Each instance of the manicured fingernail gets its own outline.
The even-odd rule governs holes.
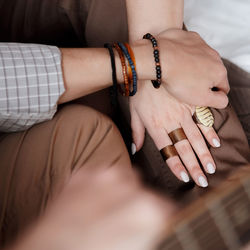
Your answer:
[[[207,166],[207,170],[209,174],[214,174],[215,172],[215,168],[213,164],[212,163],[208,163]]]
[[[131,145],[131,152],[133,156],[136,152],[137,151],[136,146],[133,142]]]
[[[180,173],[180,175],[182,179],[185,183],[189,182],[189,180],[190,180],[188,175],[183,171]]]
[[[215,138],[211,141],[213,141],[213,145],[218,148],[219,147],[221,146],[220,142],[216,139]]]
[[[208,183],[206,179],[202,176],[201,175],[198,179],[198,181],[201,187],[207,187],[208,185]]]

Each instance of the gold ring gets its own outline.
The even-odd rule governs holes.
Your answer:
[[[174,130],[168,134],[170,138],[173,143],[174,144],[175,144],[180,141],[187,139],[187,138],[183,129],[184,128],[178,128]]]
[[[213,115],[211,111],[208,107],[198,107],[198,105],[195,109],[195,113],[194,113],[193,117],[196,123],[199,124],[203,125],[207,127],[212,127],[214,123],[214,119]]]
[[[160,152],[164,160],[165,161],[170,158],[176,156],[178,156],[178,154],[174,146],[173,145],[169,145],[160,150]]]

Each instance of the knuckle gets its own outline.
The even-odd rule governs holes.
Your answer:
[[[198,175],[203,175],[203,172],[202,172],[200,167],[196,165],[192,165],[194,166],[190,167],[190,171],[193,177],[200,176]]]
[[[223,77],[223,78],[227,77],[228,72],[227,71],[226,67],[223,65],[222,64],[220,71],[222,72],[220,72]]]
[[[196,32],[194,31],[192,31],[190,32],[192,36],[196,38],[200,38],[200,35]]]
[[[217,59],[221,58],[221,57],[218,51],[217,51],[213,49],[211,49],[212,53]]]
[[[191,149],[191,148],[188,142],[186,141],[182,141],[178,143],[177,142],[176,146],[179,153],[180,154],[182,155],[190,153]]]
[[[217,72],[215,73],[217,73],[217,77],[221,80],[226,78],[227,76],[227,70],[225,66],[221,63],[220,64],[217,68]]]
[[[151,120],[152,127],[155,129],[158,129],[162,127],[162,123],[161,120],[157,119],[154,117],[152,117]]]
[[[177,174],[181,169],[181,164],[177,163],[173,163],[175,164],[169,164],[169,166],[171,170],[174,174]]]
[[[193,130],[189,132],[189,135],[190,141],[195,142],[195,141],[199,142],[203,142],[204,141],[200,133],[196,129],[194,130],[193,128]]]
[[[206,153],[203,153],[199,155],[199,159],[204,162],[205,161],[209,161],[211,158],[210,154],[208,152],[204,152]]]

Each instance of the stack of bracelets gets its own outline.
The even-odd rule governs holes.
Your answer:
[[[137,81],[136,64],[134,54],[131,48],[128,43],[122,43],[118,42],[113,44],[105,44],[104,47],[108,49],[110,54],[111,60],[113,87],[113,88],[116,93],[118,88],[123,96],[134,96],[137,91]],[[149,33],[145,35],[144,34],[143,39],[147,39],[151,41],[153,48],[153,52],[156,68],[156,80],[152,80],[152,83],[155,88],[159,88],[161,84],[161,69],[160,62],[159,51],[156,39]],[[124,78],[124,88],[117,84],[116,70],[115,63],[115,58],[113,48],[117,51],[121,62],[123,78]]]

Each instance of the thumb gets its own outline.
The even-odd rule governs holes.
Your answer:
[[[142,148],[144,142],[145,134],[145,128],[141,119],[135,110],[134,109],[131,113],[131,125],[133,141],[135,145],[132,145],[132,154],[136,154],[134,153],[138,151]],[[137,148],[134,148],[135,147]]]

